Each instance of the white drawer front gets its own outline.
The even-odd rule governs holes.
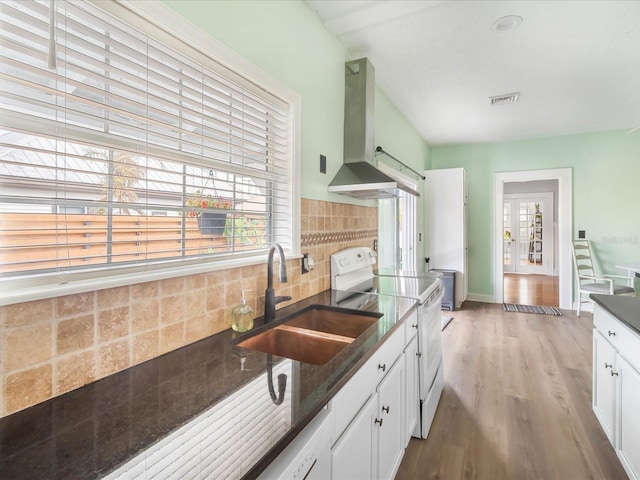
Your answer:
[[[633,365],[636,369],[640,370],[640,335],[607,312],[598,305],[594,304],[594,325],[601,333],[628,362]]]
[[[374,354],[372,358],[375,362],[370,368],[374,369],[377,374],[377,380],[376,384],[383,379],[401,354],[405,346],[404,339],[404,329],[399,327],[391,336]]]
[[[334,424],[332,444],[338,440],[344,431],[373,393],[377,385],[391,368],[403,351],[404,343],[404,328],[398,328],[383,344],[338,393],[334,397],[330,402],[333,412]]]
[[[418,329],[418,315],[417,310],[414,310],[410,316],[406,319],[404,323],[405,337],[405,345],[408,345],[413,338],[417,335]]]

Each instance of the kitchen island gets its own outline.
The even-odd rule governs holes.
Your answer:
[[[640,478],[640,418],[637,414],[637,406],[640,401],[640,298],[627,296],[597,295],[592,294],[590,298],[594,301],[593,360],[593,382],[592,405],[595,414],[629,477],[633,479]]]
[[[229,404],[223,431],[217,431],[215,436],[239,439],[239,443],[215,451],[215,460],[224,463],[225,455],[229,455],[227,478],[256,478],[335,395],[414,309],[414,302],[407,299],[368,295],[365,310],[382,314],[379,320],[336,356],[323,365],[312,365],[237,347],[240,334],[227,330],[187,346],[6,417],[0,420],[0,468],[3,478],[49,479],[54,478],[102,478],[142,452],[151,450],[169,436],[218,406]],[[275,402],[265,378],[287,375],[286,397],[277,408],[287,408],[267,435],[248,432],[246,428],[253,416],[263,415]],[[276,321],[311,305],[342,306],[335,291],[328,290],[277,311]],[[242,408],[234,402],[249,387],[246,398],[260,398],[249,408]],[[254,451],[246,447],[250,441],[254,441]],[[262,324],[258,318],[256,328]]]
[[[591,294],[590,298],[602,309],[630,328],[634,330],[636,334],[640,335],[640,297],[607,295],[597,294]]]

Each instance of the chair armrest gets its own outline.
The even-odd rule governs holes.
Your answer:
[[[595,282],[599,281],[603,282],[607,282],[611,284],[613,283],[613,280],[607,278],[603,278],[606,276],[594,276],[580,275],[577,277],[581,280],[585,279],[592,280]]]
[[[634,283],[633,277],[631,276],[611,275],[608,274],[603,276],[609,277],[615,279],[625,280],[628,287],[633,287]]]
[[[628,276],[614,275],[606,274],[602,276],[604,277],[617,278],[627,280],[630,278]]]

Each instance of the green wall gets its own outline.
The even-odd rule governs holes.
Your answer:
[[[437,147],[431,149],[432,168],[464,167],[467,171],[469,192],[468,254],[470,294],[493,295],[494,269],[493,237],[494,173],[499,172],[561,168],[573,168],[573,221],[572,230],[576,239],[578,230],[586,230],[587,238],[593,242],[594,253],[605,273],[620,274],[625,273],[615,268],[616,264],[640,264],[640,133],[629,134],[625,130],[545,138],[513,142]]]
[[[351,58],[345,47],[326,30],[314,12],[303,1],[281,0],[234,1],[164,0],[168,6],[262,69],[302,95],[302,195],[306,198],[361,204],[365,202],[327,192],[327,186],[341,165],[343,156],[344,74],[344,62]],[[429,165],[429,147],[381,91],[376,89],[376,142],[399,159],[420,171]],[[319,174],[319,154],[327,156],[327,174]]]
[[[615,263],[640,263],[640,211],[637,196],[637,180],[640,176],[640,135],[619,131],[557,137],[525,141],[430,148],[382,92],[376,89],[376,143],[418,171],[430,168],[466,167],[468,173],[470,201],[469,212],[469,290],[472,294],[493,295],[493,176],[495,172],[571,167],[574,173],[573,230],[584,229],[594,244],[597,255],[606,271],[613,272]],[[342,162],[343,130],[344,62],[352,58],[344,46],[324,28],[313,11],[302,1],[282,0],[232,1],[164,0],[168,6],[302,95],[302,191],[305,198],[351,203],[364,203],[342,196],[328,193],[326,188]],[[319,154],[327,155],[327,175],[319,174]],[[423,231],[422,215],[419,211],[419,231]],[[396,166],[382,157],[379,161]]]

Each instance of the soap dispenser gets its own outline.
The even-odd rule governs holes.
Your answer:
[[[242,290],[241,304],[235,306],[232,311],[232,329],[237,332],[245,332],[253,328],[254,309],[247,303],[245,292],[249,292],[252,290]]]

